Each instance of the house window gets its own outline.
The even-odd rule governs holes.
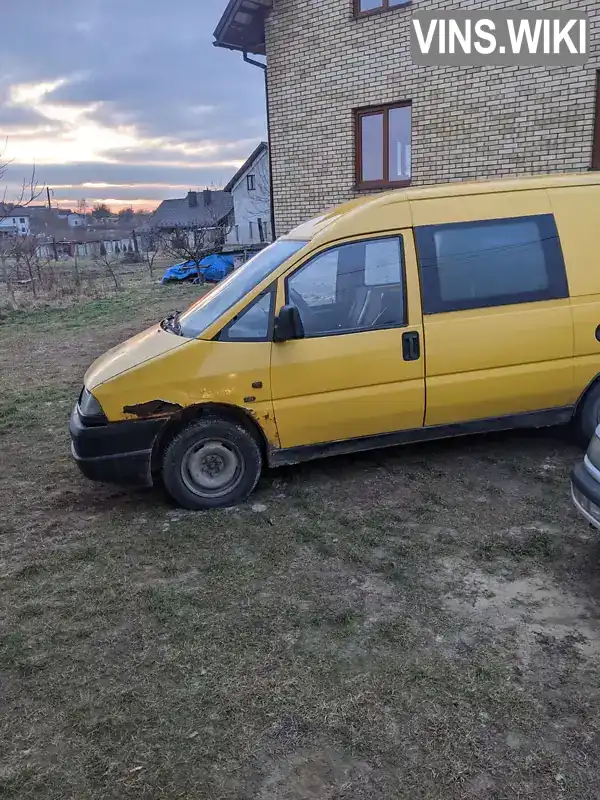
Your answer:
[[[20,224],[25,224],[25,218],[20,218],[19,220]]]
[[[255,190],[255,176],[254,174],[251,174],[247,175],[247,187],[248,191],[252,191]]]
[[[408,4],[409,0],[354,0],[354,4],[355,16],[360,16],[389,10],[395,7]]]
[[[258,218],[257,221],[258,231],[260,243],[265,241],[264,232],[264,228],[263,223],[261,218]]]
[[[424,314],[431,314],[568,298],[568,288],[563,258],[557,230],[553,216],[547,215],[488,220],[415,227],[421,281]]]
[[[592,170],[600,170],[600,70],[596,74],[595,116],[594,121],[594,134],[592,152],[592,159],[591,166]]]
[[[355,119],[356,153],[356,173],[357,185],[362,188],[377,188],[409,185],[411,178],[411,105],[409,101],[400,104],[357,110]]]

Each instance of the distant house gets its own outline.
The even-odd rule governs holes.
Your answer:
[[[227,191],[206,189],[200,192],[189,191],[186,198],[163,200],[141,229],[145,231],[154,231],[166,233],[172,233],[184,230],[191,231],[195,230],[222,227],[231,223],[233,216],[233,202],[231,194]]]
[[[141,236],[142,249],[145,249],[153,244],[156,245],[162,240],[164,245],[167,240],[183,250],[187,248],[194,251],[206,247],[221,248],[229,231],[233,224],[233,201],[230,193],[222,190],[205,189],[201,191],[189,191],[185,198],[164,200],[144,224],[136,230]]]
[[[86,219],[85,215],[76,213],[69,213],[67,217],[67,222],[70,227],[84,227],[86,223]]]
[[[16,236],[25,236],[30,234],[30,213],[28,209],[13,208],[9,211],[4,210],[0,219],[0,237],[5,238]]]
[[[241,248],[258,249],[271,240],[270,188],[268,148],[267,142],[261,142],[224,188],[226,192],[230,192],[233,199],[234,223],[226,241],[227,249],[237,249]]]

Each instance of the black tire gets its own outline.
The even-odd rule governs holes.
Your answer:
[[[587,447],[596,429],[600,423],[600,382],[592,386],[583,399],[577,413],[575,421],[576,433],[581,445]]]
[[[258,443],[253,435],[241,424],[210,415],[194,421],[177,434],[165,449],[162,461],[162,475],[164,486],[172,498],[183,507],[194,510],[200,510],[230,506],[245,500],[255,488],[262,472],[262,454]]]

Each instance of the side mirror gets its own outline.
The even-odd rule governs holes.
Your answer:
[[[298,309],[292,305],[284,305],[275,320],[274,329],[274,341],[281,342],[296,339],[304,338],[304,330],[302,321]]]

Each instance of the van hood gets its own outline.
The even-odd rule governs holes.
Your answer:
[[[104,353],[89,367],[84,377],[84,383],[87,389],[91,390],[134,367],[160,356],[188,343],[192,340],[164,330],[161,326],[157,324],[138,334]]]

